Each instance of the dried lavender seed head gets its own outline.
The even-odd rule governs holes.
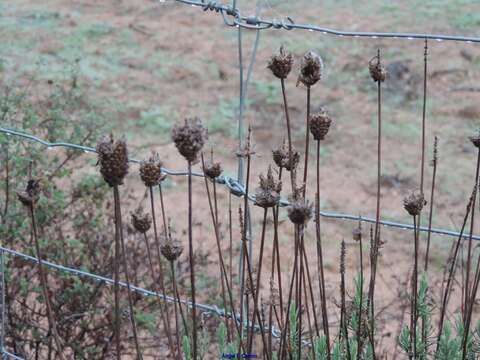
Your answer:
[[[312,51],[308,51],[303,57],[301,61],[300,73],[298,79],[298,83],[302,83],[307,86],[312,86],[316,83],[322,78],[323,66],[323,60],[319,55]]]
[[[140,207],[135,210],[135,212],[131,213],[131,219],[133,227],[139,232],[143,234],[147,232],[150,229],[152,221],[150,214],[142,212],[144,208]]]
[[[279,53],[273,56],[270,60],[267,67],[271,70],[274,75],[275,76],[280,79],[286,79],[291,70],[293,63],[293,57],[291,53],[285,52],[284,47],[281,45]]]
[[[104,179],[111,187],[123,184],[123,181],[128,172],[129,165],[128,164],[128,154],[126,142],[123,140],[116,140],[115,142],[112,134],[110,137],[104,136],[98,141],[96,148],[98,155],[98,164],[100,167],[100,171]]]
[[[369,61],[369,71],[372,78],[375,82],[384,82],[388,73],[382,63],[381,65],[380,59],[377,55]]]
[[[280,168],[285,168],[285,170],[290,171],[296,168],[299,162],[300,158],[300,154],[292,146],[292,162],[290,165],[289,150],[285,143],[280,147],[272,151],[273,159],[276,165]]]
[[[362,231],[360,227],[355,227],[352,232],[352,236],[355,241],[360,241],[362,238]]]
[[[222,169],[220,162],[210,162],[205,164],[204,172],[207,177],[213,180],[214,179],[220,176],[223,170]]]
[[[412,191],[403,201],[404,207],[407,212],[412,216],[416,216],[419,215],[422,210],[424,205],[427,203],[422,193],[418,191]]]
[[[297,199],[289,205],[287,209],[289,218],[292,223],[299,225],[303,225],[307,223],[311,219],[313,211],[313,205],[303,199],[297,197]]]
[[[38,200],[40,196],[41,188],[41,184],[39,180],[35,179],[30,179],[27,183],[26,189],[23,191],[17,191],[17,195],[18,199],[22,202],[23,205],[28,206],[34,205]]]
[[[164,231],[161,240],[160,251],[165,258],[169,261],[174,261],[179,258],[183,251],[183,247],[180,242],[172,237],[170,226],[169,225],[168,233],[166,237]]]
[[[200,119],[196,117],[185,119],[184,125],[175,125],[172,130],[172,139],[181,155],[189,162],[194,163],[197,161],[198,154],[203,147],[208,137],[206,128],[204,128]]]
[[[316,141],[323,140],[327,134],[329,130],[332,120],[325,109],[321,108],[320,111],[311,115],[309,123],[309,128],[312,135]]]
[[[149,159],[141,162],[140,169],[140,177],[144,184],[148,187],[152,187],[157,185],[166,178],[166,174],[162,174],[161,169],[163,165],[159,157],[158,153],[152,153]]]
[[[341,274],[345,274],[345,266],[346,248],[345,242],[346,241],[342,240],[341,245],[340,263],[340,272]]]
[[[475,147],[480,148],[480,133],[474,136],[469,137],[470,140]]]
[[[255,205],[265,208],[273,207],[277,204],[280,199],[280,194],[282,185],[280,181],[275,181],[272,171],[271,167],[269,166],[267,174],[267,178],[260,174],[260,186],[257,190],[255,194]]]

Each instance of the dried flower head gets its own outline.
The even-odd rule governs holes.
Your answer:
[[[198,154],[204,145],[208,137],[206,128],[203,127],[201,120],[197,117],[193,118],[187,118],[183,125],[175,125],[172,130],[172,139],[181,155],[188,161],[194,163],[197,161]]]
[[[470,140],[475,147],[480,148],[480,131],[477,135],[469,137]]]
[[[332,120],[329,115],[325,109],[321,108],[320,111],[311,115],[309,123],[309,128],[311,133],[315,140],[319,141],[324,139],[328,132],[331,124]]]
[[[150,214],[142,212],[144,208],[140,207],[135,210],[135,212],[131,213],[131,219],[133,227],[139,232],[143,234],[147,232],[150,229],[152,221]]]
[[[292,164],[290,164],[289,151],[288,147],[284,142],[281,147],[272,151],[273,159],[276,165],[280,168],[285,168],[285,170],[290,171],[293,169],[295,169],[299,162],[300,158],[300,154],[292,146]]]
[[[323,60],[319,55],[312,51],[308,51],[303,57],[301,61],[300,73],[298,79],[298,83],[302,83],[307,86],[312,86],[320,80],[322,76],[323,68]]]
[[[274,55],[270,60],[267,67],[271,70],[274,75],[275,76],[280,79],[286,79],[291,70],[293,63],[293,57],[291,53],[285,52],[284,46],[281,46],[278,54]]]
[[[222,169],[220,162],[215,162],[211,161],[207,163],[206,162],[204,169],[204,174],[209,178],[213,180],[214,179],[220,176],[223,170]]]
[[[355,241],[360,241],[362,238],[362,230],[360,226],[358,226],[352,230],[352,236]]]
[[[111,187],[122,184],[124,179],[128,172],[129,165],[128,164],[128,154],[126,142],[123,139],[114,141],[113,135],[111,133],[110,137],[104,135],[98,142],[96,148],[98,155],[98,164],[100,167],[100,171],[104,179]]]
[[[418,191],[412,191],[403,201],[404,207],[405,209],[410,215],[415,216],[419,215],[422,210],[424,205],[427,203],[422,193]]]
[[[379,55],[374,56],[369,62],[369,71],[372,78],[375,82],[384,82],[386,78],[387,74],[387,72],[385,68],[381,63]]]
[[[41,189],[41,184],[39,180],[35,179],[30,179],[27,183],[26,189],[23,191],[17,191],[17,195],[18,199],[22,202],[23,205],[27,206],[34,205],[38,200],[40,195]]]
[[[148,187],[152,187],[157,185],[166,178],[166,174],[162,174],[161,169],[163,164],[159,157],[158,153],[153,153],[148,159],[141,162],[140,167],[140,177],[144,184]]]
[[[169,261],[173,261],[177,260],[183,251],[183,247],[180,242],[172,237],[170,224],[168,227],[168,232],[165,237],[165,230],[162,238],[160,248],[162,255]]]
[[[287,208],[289,220],[293,223],[299,225],[303,225],[307,223],[311,219],[313,211],[313,205],[308,201],[299,197],[298,196],[296,201],[295,199]]]
[[[265,208],[273,207],[277,204],[280,199],[280,195],[282,184],[280,181],[275,181],[270,165],[267,172],[267,178],[260,174],[260,185],[255,194],[255,205]]]

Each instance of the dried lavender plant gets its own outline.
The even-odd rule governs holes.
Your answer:
[[[184,125],[177,125],[172,128],[172,138],[180,154],[187,160],[188,166],[188,228],[189,250],[190,273],[191,287],[192,312],[193,327],[192,331],[193,335],[193,358],[197,360],[198,349],[197,338],[196,300],[195,278],[193,240],[193,229],[192,190],[192,164],[197,161],[198,155],[204,145],[207,138],[207,131],[203,126],[199,118],[185,119]]]
[[[417,331],[418,308],[417,304],[418,302],[418,268],[419,240],[418,219],[426,202],[421,191],[419,192],[413,192],[406,197],[403,201],[404,209],[413,217],[414,233],[414,267],[412,279],[412,301],[411,305],[410,340],[410,344],[413,344],[413,357],[417,358],[417,336],[416,329]]]
[[[170,223],[168,229],[168,236],[162,240],[160,249],[162,254],[169,263],[171,272],[172,280],[172,288],[174,296],[179,300],[177,286],[177,282],[175,274],[175,261],[179,258],[183,251],[183,247],[180,242],[172,237]],[[185,318],[182,310],[180,301],[174,303],[174,310],[176,342],[177,342],[177,359],[181,360],[182,358],[181,350],[180,333],[178,321],[178,315],[177,304],[180,309],[182,319],[185,332],[187,332],[187,327]]]
[[[307,95],[306,106],[307,110],[305,131],[305,154],[304,165],[303,188],[303,197],[306,197],[306,186],[308,174],[308,166],[309,144],[310,119],[311,87],[321,80],[323,73],[323,60],[319,55],[312,51],[308,51],[303,57],[301,63],[300,72],[297,83],[303,83],[307,88]]]
[[[262,225],[260,248],[258,264],[257,266],[256,289],[254,296],[253,303],[254,307],[251,324],[252,322],[248,346],[249,352],[251,350],[255,325],[255,319],[257,312],[260,288],[261,273],[262,269],[264,248],[268,209],[276,206],[280,199],[281,188],[282,184],[274,179],[271,167],[268,167],[267,176],[260,175],[260,185],[255,194],[255,205],[263,208],[264,210]]]
[[[345,274],[346,268],[345,264],[346,250],[345,242],[346,241],[342,240],[341,245],[340,264],[340,268],[339,270],[341,278],[340,284],[341,306],[340,331],[341,335],[340,338],[342,338],[345,343],[346,351],[348,360],[351,360],[351,354],[348,335],[348,318],[346,308],[346,295]]]
[[[433,208],[435,191],[436,179],[437,168],[438,162],[438,139],[435,135],[434,142],[434,147],[433,158],[431,161],[431,165],[433,168],[432,180],[430,197],[430,201],[428,230],[426,250],[425,259],[424,271],[427,272],[428,270],[429,258],[430,246],[431,234],[433,214]]]
[[[222,286],[222,298],[224,305],[224,309],[227,309],[227,301],[225,295],[225,285],[229,298],[229,304],[232,315],[235,316],[236,313],[232,294],[231,283],[231,275],[230,277],[230,281],[227,273],[223,257],[223,250],[221,249],[220,238],[220,231],[218,221],[218,212],[216,215],[216,209],[214,210],[207,178],[210,178],[213,183],[220,174],[220,171],[216,170],[215,172],[210,171],[211,169],[206,166],[202,152],[201,156],[202,166],[205,174],[210,174],[204,177],[210,211],[213,223],[218,255]],[[241,337],[241,330],[236,320],[233,320],[234,324],[236,328],[238,336],[240,340],[240,347],[244,347]],[[226,328],[229,333],[229,325],[227,321]],[[218,164],[217,168],[221,168]]]
[[[360,269],[359,292],[359,302],[357,318],[358,324],[356,331],[357,347],[357,360],[360,360],[363,346],[362,341],[362,324],[363,302],[363,286],[364,276],[363,253],[363,248],[362,239],[363,235],[362,232],[361,221],[359,221],[358,227],[353,230],[353,239],[359,243],[359,257]]]
[[[96,149],[98,154],[98,164],[100,167],[100,172],[107,183],[113,188],[114,198],[115,230],[115,277],[114,281],[115,303],[115,332],[117,348],[117,359],[120,359],[120,341],[119,290],[119,266],[120,254],[123,262],[128,292],[129,311],[130,320],[132,324],[133,335],[138,359],[142,359],[137,333],[133,308],[133,303],[131,295],[130,287],[123,235],[123,230],[119,189],[119,185],[123,184],[124,179],[128,172],[128,152],[125,140],[120,140],[114,141],[112,134],[110,137],[103,137],[98,141]]]
[[[464,217],[460,233],[458,238],[455,244],[454,250],[447,279],[447,283],[443,292],[442,303],[440,309],[440,318],[439,322],[437,338],[436,343],[436,354],[439,350],[440,341],[442,337],[444,321],[448,303],[449,296],[451,291],[451,287],[454,276],[455,268],[458,255],[458,251],[462,242],[463,235],[465,228],[471,209],[473,202],[477,192],[477,188],[476,185],[473,189],[466,208],[466,213]]]
[[[326,302],[323,257],[323,252],[321,238],[320,198],[320,154],[321,140],[323,140],[327,134],[331,125],[332,120],[328,114],[323,108],[319,112],[312,115],[310,120],[309,129],[317,144],[316,149],[316,197],[315,204],[316,238],[317,258],[318,276],[321,302],[323,327],[326,338],[327,348],[327,354],[330,354],[330,345],[329,326]],[[326,356],[330,359],[330,355]]]
[[[380,197],[381,175],[381,167],[382,163],[381,159],[382,147],[381,148],[382,130],[381,103],[382,99],[381,94],[381,84],[385,81],[387,73],[385,68],[381,62],[381,58],[380,49],[378,49],[377,55],[369,61],[369,70],[373,81],[377,83],[378,124],[377,143],[377,183],[376,206],[375,232],[374,237],[372,254],[374,254],[371,265],[371,272],[368,296],[368,307],[370,314],[370,321],[371,339],[374,359],[376,358],[375,349],[375,345],[373,339],[373,335],[375,324],[374,296],[377,265],[378,253],[380,245],[380,228],[379,224],[380,218]]]
[[[38,233],[35,214],[35,206],[40,197],[41,189],[41,182],[36,179],[29,179],[25,190],[17,192],[17,196],[21,203],[28,208],[30,220],[31,222],[32,236],[34,243],[36,255],[38,262],[38,272],[46,308],[49,330],[52,334],[57,348],[57,354],[60,360],[64,360],[63,351],[63,347],[58,334],[56,322],[47,285],[47,278],[44,270],[41,252],[38,237]]]
[[[280,79],[283,99],[286,122],[288,143],[288,158],[289,164],[287,169],[290,173],[292,192],[293,194],[296,187],[296,156],[294,156],[294,152],[292,142],[291,127],[285,85],[285,80],[291,71],[293,63],[293,56],[285,51],[283,45],[280,49],[279,54],[272,56],[268,65],[268,67],[276,77]]]
[[[470,279],[471,269],[472,247],[472,239],[475,223],[475,211],[476,197],[474,197],[472,205],[470,223],[470,232],[468,240],[467,260],[466,267],[466,272],[464,300],[465,300],[464,307],[465,311],[468,307],[467,304],[469,300]],[[479,188],[478,187],[479,178],[480,162],[480,132],[475,136],[470,137],[471,142],[477,149],[477,157],[475,175],[475,187]],[[464,323],[466,319],[466,316],[464,316]]]
[[[254,298],[259,289],[255,288],[252,266],[247,246],[247,224],[246,220],[249,216],[248,209],[249,186],[251,167],[251,157],[254,153],[251,144],[251,134],[252,130],[249,124],[246,146],[241,155],[247,158],[245,189],[244,201],[243,226],[241,227],[242,231],[243,263],[246,264],[248,286]],[[243,324],[243,294],[246,293],[244,286],[241,288],[240,323]],[[263,326],[260,326],[261,337],[264,349],[267,349],[267,342]],[[258,306],[254,306],[253,312],[255,313],[259,324],[262,324],[261,315]],[[270,359],[270,354],[267,353],[265,358]],[[252,335],[254,334],[249,334],[249,340]],[[241,285],[245,285],[243,281]],[[242,267],[245,271],[245,266]],[[247,314],[247,320],[248,318],[248,312]]]
[[[159,266],[158,279],[160,284],[159,288],[162,293],[165,293],[164,271],[161,256],[160,243],[155,212],[155,203],[154,199],[153,188],[158,185],[161,193],[161,183],[165,180],[166,175],[162,173],[162,162],[159,157],[158,153],[152,153],[150,157],[141,163],[139,171],[141,180],[148,189],[150,200],[150,206],[151,216],[153,224],[156,253]],[[159,306],[160,314],[164,328],[166,332],[170,351],[173,355],[175,352],[174,343],[172,337],[170,325],[168,318],[166,304],[160,301]],[[165,232],[167,229],[162,195],[160,195],[163,221]],[[154,283],[157,284],[157,276],[155,276],[152,266],[151,270]]]

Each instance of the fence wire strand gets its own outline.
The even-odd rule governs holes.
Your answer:
[[[48,148],[60,147],[83,151],[86,153],[95,154],[96,150],[91,147],[63,142],[49,142],[30,134],[11,129],[0,127],[0,133],[26,139],[39,143]],[[321,216],[327,218],[361,222],[374,224],[376,222],[375,218],[367,217],[345,213],[332,212],[326,211],[320,211]],[[236,196],[241,197],[245,196],[245,190],[243,185],[238,182],[235,178],[227,175],[221,175],[216,181],[228,188],[231,193]],[[405,230],[414,230],[414,225],[395,221],[385,220],[381,219],[379,223],[383,226]],[[461,233],[456,231],[440,228],[433,228],[429,231],[436,234],[454,237],[462,236],[469,239],[470,233]],[[176,176],[184,176],[189,173],[185,171],[178,171],[162,168],[162,172],[169,175]],[[286,199],[280,199],[280,206],[285,207],[290,204]],[[428,227],[422,226],[417,229],[422,232],[429,232]],[[193,172],[192,175],[198,177],[203,177],[204,175],[198,172]],[[129,161],[135,163],[141,163],[141,161],[130,157]],[[476,240],[480,240],[480,235],[472,235],[472,239]],[[249,194],[249,200],[255,202],[255,196]]]
[[[356,31],[346,31],[328,28],[310,24],[297,24],[289,15],[283,19],[264,19],[255,15],[246,16],[241,14],[240,10],[236,7],[236,3],[229,5],[213,0],[171,0],[173,1],[201,8],[205,11],[212,11],[221,14],[225,25],[230,26],[236,26],[248,29],[258,30],[275,29],[292,30],[294,29],[305,30],[343,37],[366,38],[386,38],[410,40],[417,39],[430,39],[440,41],[450,41],[472,43],[480,43],[480,37],[422,33],[396,32],[378,32]]]

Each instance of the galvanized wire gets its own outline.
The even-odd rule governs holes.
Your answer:
[[[42,265],[60,271],[82,277],[85,277],[109,285],[114,285],[115,283],[114,279],[104,276],[99,275],[75,268],[68,267],[45,260],[42,260]],[[131,290],[145,296],[154,296],[159,298],[166,302],[172,303],[179,302],[173,297],[133,285],[129,285]],[[232,314],[215,305],[211,305],[196,303],[195,306],[204,313],[214,314],[222,317],[233,318]],[[38,263],[38,258],[21,252],[0,246],[0,250],[2,253],[21,258],[34,263]],[[280,332],[276,328],[272,328],[272,335],[275,337],[280,337]],[[192,302],[185,300],[180,300],[180,303],[192,308]],[[120,281],[119,284],[120,287],[127,288],[127,283]],[[247,327],[251,326],[251,322],[245,321],[243,326]],[[236,321],[239,321],[239,315],[235,314]],[[257,330],[259,330],[257,325]]]
[[[14,354],[4,349],[2,349],[2,358],[5,359],[25,360],[25,359]]]
[[[48,142],[30,134],[11,129],[0,127],[0,132],[5,134],[23,138],[39,143],[49,148],[60,147],[84,151],[86,153],[96,153],[95,149],[91,147],[63,142]],[[243,185],[238,182],[235,178],[227,175],[223,175],[216,179],[217,183],[221,184],[228,188],[230,192],[236,196],[241,197],[245,195],[245,189]],[[375,224],[376,220],[373,218],[350,214],[325,211],[321,211],[320,214],[322,217],[336,219],[354,221]],[[386,227],[398,228],[404,230],[414,230],[414,226],[410,224],[386,220],[381,219],[379,223]],[[459,238],[461,234],[456,231],[439,228],[431,228],[431,233]],[[162,172],[166,174],[176,176],[181,175],[185,176],[189,172],[171,170],[166,168],[162,168]],[[289,205],[288,200],[282,199],[279,206],[285,207]],[[429,232],[428,227],[421,226],[417,229],[422,232]],[[203,177],[203,173],[193,172],[192,175],[198,177]],[[128,160],[134,163],[141,163],[141,161],[131,158]],[[249,200],[254,202],[256,196],[249,194]],[[476,240],[480,240],[480,235],[472,235],[472,239]],[[470,233],[464,233],[462,236],[469,239]]]
[[[377,32],[355,31],[346,31],[328,28],[310,24],[297,24],[292,18],[288,16],[283,19],[264,19],[258,16],[244,16],[236,6],[235,2],[231,5],[224,4],[218,1],[212,0],[173,0],[173,1],[198,7],[206,11],[213,11],[221,14],[225,24],[229,26],[236,26],[248,29],[260,30],[273,29],[279,29],[290,30],[297,29],[323,33],[342,37],[367,38],[383,38],[404,39],[408,40],[417,39],[430,39],[440,41],[450,41],[472,43],[480,43],[480,38],[472,36],[461,36],[438,34],[398,32]]]

